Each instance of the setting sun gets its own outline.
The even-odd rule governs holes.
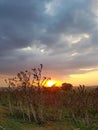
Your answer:
[[[56,81],[50,80],[52,81],[48,81],[46,85],[49,87],[51,87],[56,84]]]

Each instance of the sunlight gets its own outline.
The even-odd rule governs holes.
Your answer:
[[[51,87],[56,84],[56,81],[50,80],[52,81],[48,81],[46,85],[48,86],[46,87]]]
[[[46,51],[43,49],[41,49],[40,52],[43,53]]]
[[[73,74],[71,75],[66,79],[68,83],[69,82],[73,84],[73,85],[78,86],[79,84],[84,85],[82,84],[89,86],[98,84],[97,80],[98,82],[98,71],[97,70],[93,71],[90,70],[90,69],[88,70],[92,72],[89,72],[81,74]],[[86,69],[85,71],[87,71]],[[94,78],[93,79],[93,77],[94,77]]]

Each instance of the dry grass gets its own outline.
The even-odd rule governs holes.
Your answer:
[[[15,120],[8,116],[8,112],[9,113],[7,109],[5,108],[7,107],[0,106],[0,126],[1,126],[7,130],[74,130],[68,126],[64,124],[58,125],[60,124],[52,123],[53,122],[47,123],[47,124],[43,126],[39,126],[35,124],[24,123],[20,121]]]

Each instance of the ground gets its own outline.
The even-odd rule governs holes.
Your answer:
[[[23,121],[18,119],[14,119],[13,117],[9,116],[7,108],[3,106],[0,106],[0,130],[4,130],[2,129],[7,130],[74,130],[74,129],[73,127],[68,125],[67,123],[63,122],[58,122],[60,123],[56,122],[47,122],[45,125],[41,126],[38,125],[34,123],[24,122]]]

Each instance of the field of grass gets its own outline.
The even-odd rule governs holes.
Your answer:
[[[56,122],[47,122],[47,123],[43,125],[39,125],[34,123],[24,122],[24,121],[20,119],[16,119],[9,115],[8,109],[5,107],[4,106],[0,106],[0,130],[4,130],[2,129],[7,130],[74,130],[74,127],[71,126],[66,122],[67,123],[63,122],[58,122],[60,123]]]
[[[39,125],[35,123],[30,123],[27,121],[24,122],[22,119],[15,118],[9,115],[9,112],[7,108],[3,106],[0,105],[0,130],[98,130],[98,125],[96,124],[92,124],[88,126],[87,126],[80,122],[77,122],[76,124],[73,122],[67,120],[59,122],[48,122],[43,125]]]
[[[70,84],[63,83],[62,87],[58,87],[54,86],[50,88],[45,87],[44,84],[48,80],[45,76],[41,82],[41,78],[42,64],[38,69],[34,68],[33,71],[33,77],[32,84],[30,84],[30,73],[27,71],[18,73],[16,77],[8,80],[7,82],[9,87],[0,90],[0,130],[98,130],[98,86],[97,88],[89,89],[83,85],[83,86],[80,85],[79,87],[75,88]]]

